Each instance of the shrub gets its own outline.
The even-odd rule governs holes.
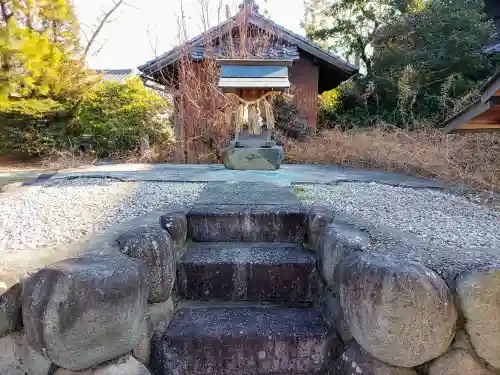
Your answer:
[[[116,153],[137,149],[141,137],[148,137],[151,143],[161,143],[166,145],[174,141],[174,135],[172,127],[167,119],[166,112],[168,107],[167,102],[152,91],[144,87],[139,77],[126,80],[125,84],[106,81],[98,83],[90,89],[78,107],[76,122],[78,133],[89,137],[98,155],[105,156]]]
[[[318,130],[334,127],[335,122],[338,120],[338,113],[342,105],[342,99],[340,90],[337,88],[325,92],[318,96]]]
[[[274,105],[276,124],[277,130],[287,137],[302,140],[310,133],[309,125],[307,119],[299,117],[299,111],[296,105],[288,100],[278,96],[274,100]]]
[[[4,154],[11,153],[24,154],[30,156],[44,156],[52,152],[57,149],[63,149],[68,147],[69,143],[69,137],[67,131],[71,118],[71,109],[66,105],[50,99],[10,100],[4,97],[0,99],[0,153]]]

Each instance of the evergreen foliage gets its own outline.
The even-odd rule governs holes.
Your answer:
[[[139,78],[133,78],[127,80],[124,84],[115,82],[102,82],[92,87],[78,107],[76,119],[79,134],[89,135],[99,155],[107,155],[110,151],[117,152],[122,152],[137,149],[141,137],[147,137],[152,143],[161,144],[166,147],[175,140],[172,128],[165,116],[167,109],[167,103],[154,92],[145,88]]]
[[[404,127],[412,127],[416,124],[425,123],[437,125],[475,99],[479,87],[500,68],[500,56],[492,54],[485,54],[484,49],[495,33],[494,24],[485,16],[483,0],[420,0],[416,1],[394,0],[332,0],[326,12],[331,18],[333,28],[318,28],[311,32],[317,37],[334,39],[334,45],[346,49],[360,57],[366,68],[366,72],[335,90],[341,95],[341,105],[332,110],[323,107],[320,113],[328,112],[330,120],[353,125],[368,126],[382,121]]]
[[[0,6],[2,17],[0,32],[0,56],[2,68],[0,75],[1,89],[0,94],[7,95],[14,94],[27,98],[48,98],[69,100],[78,97],[82,92],[86,78],[83,62],[80,57],[80,50],[78,42],[78,33],[79,27],[71,2],[67,0],[0,0]]]
[[[161,142],[166,145],[173,140],[172,128],[161,115],[165,113],[167,103],[154,92],[145,88],[139,78],[129,80],[125,84],[100,81],[97,75],[86,69],[82,48],[79,44],[79,26],[71,0],[0,0],[0,154],[19,153],[31,156],[44,156],[60,150],[78,149],[83,136],[90,137],[95,150],[101,155],[137,149],[140,137],[148,136],[151,142]]]

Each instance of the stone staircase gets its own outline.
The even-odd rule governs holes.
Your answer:
[[[181,259],[178,266],[178,292],[182,298],[190,300],[207,300],[216,299],[238,301],[283,301],[312,302],[317,293],[318,286],[315,259],[310,253],[294,243],[251,243],[225,242],[205,243],[201,242],[188,245],[186,252]]]
[[[216,375],[271,374],[275,375],[324,374],[335,345],[324,324],[320,313],[314,306],[320,286],[314,254],[302,247],[305,239],[307,215],[290,188],[279,187],[238,184],[232,187],[226,184],[217,187],[190,210],[187,216],[188,237],[190,241],[177,262],[177,292],[182,301],[165,331],[155,333],[152,344],[153,350],[151,367],[160,375]]]
[[[358,219],[340,214],[327,205],[302,206],[289,186],[242,182],[207,184],[201,197],[191,210],[174,209],[162,214],[159,221],[156,213],[121,226],[78,247],[79,257],[62,260],[42,268],[0,296],[0,373],[8,375],[291,375],[400,375],[499,374],[499,335],[492,327],[498,326],[500,313],[495,297],[499,295],[500,267],[466,252],[465,263],[456,262],[456,252],[447,253],[446,262],[433,251],[408,245],[393,248],[383,244],[398,241],[393,230],[354,225]],[[418,257],[433,265],[432,269],[414,260]],[[453,283],[456,294],[452,293],[445,280]]]

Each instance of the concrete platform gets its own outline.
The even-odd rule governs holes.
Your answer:
[[[208,165],[166,164],[106,164],[74,169],[63,170],[48,176],[49,182],[60,179],[84,177],[112,178],[125,181],[154,181],[177,182],[216,182],[255,181],[272,182],[280,184],[335,184],[341,182],[373,182],[395,186],[444,189],[452,188],[452,186],[440,181],[420,178],[406,174],[383,171],[368,171],[331,165],[299,165],[283,164],[277,171],[241,171],[229,170],[223,165],[212,164]]]

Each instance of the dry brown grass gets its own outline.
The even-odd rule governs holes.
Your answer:
[[[143,155],[141,155],[135,150],[128,153],[114,156],[113,160],[125,163],[163,163],[182,164],[186,163],[193,164],[205,164],[222,163],[222,160],[218,158],[218,151],[203,144],[196,144],[197,153],[190,152],[188,161],[185,160],[185,155],[186,147],[182,145],[181,141],[166,146],[161,144],[153,144],[150,149]]]
[[[69,169],[81,167],[91,165],[99,160],[93,155],[84,154],[74,151],[68,150],[70,151],[56,151],[50,156],[43,159],[38,162],[44,168],[48,168],[53,170],[62,169]]]
[[[302,142],[278,136],[284,143],[286,163],[313,164],[329,164],[353,167],[364,169],[376,169],[410,173],[424,177],[436,178],[477,188],[483,191],[500,192],[500,134],[493,133],[458,135],[446,135],[440,129],[424,128],[414,131],[408,131],[387,125],[379,127],[356,131],[327,130]],[[120,155],[114,155],[111,159],[117,162],[134,163],[185,163],[184,155],[185,149],[179,141],[176,145],[153,145],[146,155],[140,157],[136,151]],[[73,168],[90,164],[96,160],[89,157],[65,152],[56,154],[52,159],[37,163],[42,167],[54,169]],[[196,156],[192,155],[187,162],[197,164],[222,163],[221,156],[223,149],[219,149],[220,145],[215,149],[204,143],[198,144]]]
[[[425,128],[415,131],[409,131],[387,126],[359,131],[348,131],[328,130],[303,142],[285,140],[285,162],[294,163],[333,164],[368,169],[380,169],[417,174],[424,177],[431,177],[480,188],[483,190],[500,191],[500,134],[489,133],[483,134],[447,135],[440,129]]]

